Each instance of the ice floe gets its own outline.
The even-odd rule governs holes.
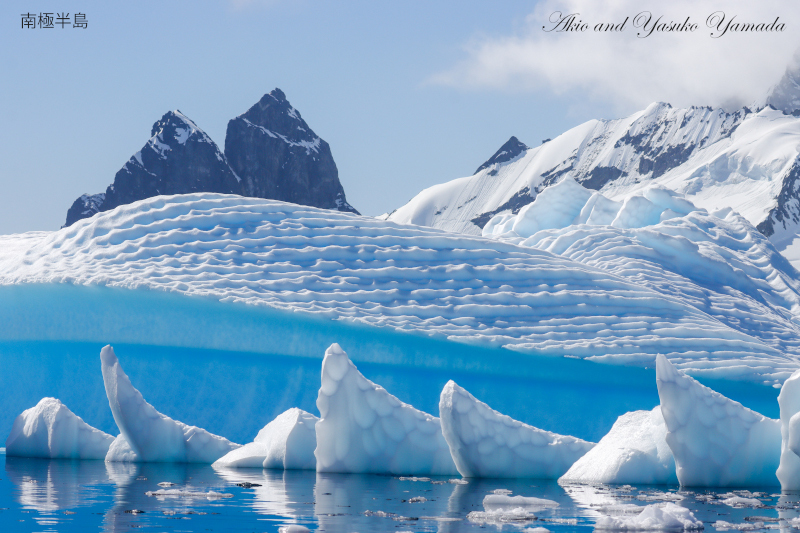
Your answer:
[[[777,484],[775,473],[779,465],[781,450],[781,430],[780,421],[767,418],[704,386],[675,368],[662,354],[656,358],[657,384],[662,413],[667,427],[666,440],[675,458],[677,478],[682,486],[768,486]]]
[[[597,519],[595,527],[599,530],[640,531],[687,531],[704,529],[702,521],[696,518],[691,511],[672,502],[664,504],[653,504],[645,506],[641,512],[633,516],[603,516]]]
[[[783,383],[778,399],[780,410],[781,436],[781,448],[780,465],[777,471],[777,475],[783,490],[800,490],[800,371],[797,371]]]
[[[667,429],[661,411],[661,407],[657,406],[652,411],[636,411],[627,413],[619,417],[609,432],[600,440],[598,444],[575,462],[561,478],[566,481],[615,484],[675,484],[677,480],[674,458],[666,440]]]
[[[298,408],[291,408],[280,415],[260,430],[254,441],[230,452],[213,463],[214,467],[285,469],[315,469],[316,463],[314,452],[316,445],[316,433],[315,426],[319,418]]]
[[[594,444],[574,437],[555,434],[517,421],[492,409],[451,380],[445,386],[441,393],[439,406],[442,430],[459,473],[465,477],[532,478],[557,478],[566,472],[574,462],[592,448]]]
[[[230,451],[241,446],[197,427],[184,424],[158,412],[153,406],[146,402],[140,392],[134,388],[121,366],[110,344],[101,350],[102,373],[106,392],[113,417],[121,433],[109,450],[105,460],[110,461],[169,462],[212,463]]]
[[[339,345],[334,343],[326,351],[322,365],[321,384],[317,400],[320,418],[316,426],[317,447],[315,451],[318,472],[380,473],[416,475],[449,475],[457,473],[447,443],[442,435],[440,420],[401,401],[362,375]]]
[[[104,459],[112,442],[114,437],[90,426],[72,412],[60,400],[53,398],[44,398],[35,406],[26,410],[17,417],[7,439],[5,452],[9,456],[69,459]]]

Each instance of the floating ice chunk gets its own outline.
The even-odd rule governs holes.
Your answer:
[[[165,497],[204,499],[213,500],[227,498],[232,498],[234,494],[228,493],[224,493],[213,491],[206,492],[193,490],[171,489],[161,489],[154,491],[148,491],[144,494],[151,497],[167,498]]]
[[[279,527],[278,533],[310,533],[311,530],[304,526],[297,524],[292,524],[286,525]]]
[[[213,466],[220,467],[244,467],[278,469],[314,469],[316,464],[314,453],[316,446],[316,438],[315,425],[319,418],[298,408],[291,408],[280,415],[260,430],[254,441],[230,452],[215,462]]]
[[[459,472],[464,477],[522,478],[557,478],[566,472],[572,464],[592,448],[594,444],[574,437],[560,435],[530,426],[493,410],[451,380],[445,386],[441,394],[439,405],[443,434]]]
[[[657,383],[662,412],[667,428],[666,438],[675,460],[677,477],[682,486],[766,486],[776,484],[777,480],[774,473],[779,465],[781,445],[780,422],[766,417],[702,385],[692,378],[677,370],[664,356],[659,354],[656,359]]]
[[[551,500],[533,497],[517,496],[512,496],[505,494],[489,494],[484,497],[483,505],[486,510],[503,508],[507,509],[522,508],[538,510],[557,507],[559,506],[558,502]]]
[[[106,392],[114,419],[121,433],[109,450],[106,460],[111,461],[170,462],[213,463],[216,459],[241,446],[200,428],[184,424],[158,412],[153,406],[146,402],[139,391],[133,387],[128,377],[122,369],[112,347],[108,345],[101,350],[102,373]]]
[[[674,458],[666,440],[667,429],[659,405],[650,411],[636,411],[627,413],[619,417],[607,435],[602,438],[600,442],[572,465],[562,479],[567,481],[614,484],[670,484],[677,483]]]
[[[104,459],[114,437],[90,426],[72,412],[60,401],[54,398],[44,398],[35,406],[26,410],[15,419],[12,429],[6,441],[6,454],[10,456],[69,459]]]
[[[315,451],[318,472],[378,473],[418,475],[448,475],[457,473],[446,442],[443,438],[439,419],[403,403],[384,389],[365,378],[358,370],[338,344],[333,343],[326,351],[322,366],[321,385],[316,403],[322,418],[316,425],[317,447]]]
[[[653,504],[645,506],[640,514],[633,516],[604,516],[599,518],[596,523],[596,529],[605,530],[645,531],[649,530],[660,531],[679,531],[704,529],[703,522],[696,518],[690,510],[673,503],[669,502],[665,504]]]
[[[505,523],[512,522],[516,523],[537,520],[536,516],[531,510],[523,508],[516,508],[508,509],[501,508],[482,511],[473,511],[468,514],[467,518],[470,522],[474,522],[480,524],[485,524],[496,525],[500,527]]]
[[[800,490],[800,428],[798,424],[800,420],[800,370],[794,373],[784,383],[778,398],[780,409],[781,434],[782,438],[780,464],[776,474],[783,490]]]
[[[739,508],[743,508],[747,507],[752,508],[758,508],[764,506],[763,502],[755,498],[749,498],[736,495],[732,495],[724,499],[720,502],[731,507]]]

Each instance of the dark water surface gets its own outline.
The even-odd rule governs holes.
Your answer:
[[[693,511],[708,531],[725,530],[718,521],[736,524],[732,530],[794,530],[792,519],[799,518],[800,494],[777,494],[776,487],[737,493],[761,501],[758,507],[736,508],[724,503],[731,491],[687,491],[672,487],[561,486],[551,481],[529,480],[469,480],[467,484],[451,483],[447,478],[415,479],[388,476],[325,474],[306,471],[215,470],[206,465],[114,464],[98,461],[68,461],[13,458],[0,453],[0,530],[4,532],[92,531],[137,531],[202,532],[207,531],[272,532],[291,524],[302,525],[313,531],[344,532],[412,531],[417,532],[501,531],[532,531],[537,527],[553,531],[592,531],[599,515],[632,516],[632,508],[670,500]],[[483,511],[483,497],[501,488],[516,494],[558,501],[557,508],[535,511],[536,518],[509,522],[483,521],[469,512]],[[160,496],[146,493],[161,490],[180,491],[178,495]]]

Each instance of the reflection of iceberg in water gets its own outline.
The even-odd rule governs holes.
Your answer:
[[[253,500],[249,504],[256,513],[281,517],[280,524],[305,524],[314,521],[314,488],[317,474],[313,471],[295,470],[267,470],[231,469],[217,469],[217,474],[230,483],[249,483],[261,486],[254,486],[246,488],[247,492],[253,496]]]
[[[202,501],[189,497],[182,497],[165,499],[147,496],[146,492],[160,489],[159,483],[172,483],[185,490],[208,492],[212,490],[223,492],[227,485],[208,465],[201,465],[182,463],[124,463],[106,462],[105,466],[107,478],[115,484],[114,505],[105,514],[103,524],[104,531],[115,532],[129,531],[147,525],[164,525],[160,522],[151,522],[167,513],[187,513],[199,506],[209,504],[208,500]],[[129,511],[138,509],[145,512],[140,515]]]
[[[17,498],[23,508],[36,510],[40,512],[51,512],[83,506],[93,503],[91,490],[86,490],[85,487],[107,482],[107,478],[104,463],[100,461],[78,461],[19,458],[6,456],[5,469],[9,478],[17,488]]]
[[[94,492],[91,486],[108,482],[103,461],[82,461],[38,459],[11,457],[6,456],[5,468],[8,478],[16,487],[15,496],[22,508],[38,511],[38,515],[32,518],[41,526],[54,526],[61,523],[71,521],[71,517],[58,511],[94,504]]]

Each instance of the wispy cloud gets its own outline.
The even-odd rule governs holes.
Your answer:
[[[666,101],[678,106],[709,105],[731,108],[753,103],[778,81],[800,44],[800,3],[765,0],[757,3],[740,0],[723,2],[688,0],[675,0],[670,3],[643,3],[637,0],[617,0],[602,3],[590,0],[544,0],[527,18],[521,30],[511,35],[476,38],[465,45],[465,58],[459,63],[431,77],[429,82],[462,88],[515,91],[550,90],[558,94],[579,92],[591,99],[611,104],[625,110],[640,108],[653,101]],[[712,38],[705,19],[718,10],[724,11],[728,20],[735,16],[735,22],[772,23],[777,16],[787,26],[784,32],[754,33],[731,32],[719,38]],[[682,22],[687,16],[698,25],[696,31],[688,33],[655,33],[646,38],[639,38],[632,21],[641,11],[649,11],[663,22]],[[545,32],[542,26],[551,27],[550,18],[557,11],[566,14],[576,13],[590,28],[584,32]],[[594,23],[621,23],[630,16],[623,32],[601,33],[593,31]]]

